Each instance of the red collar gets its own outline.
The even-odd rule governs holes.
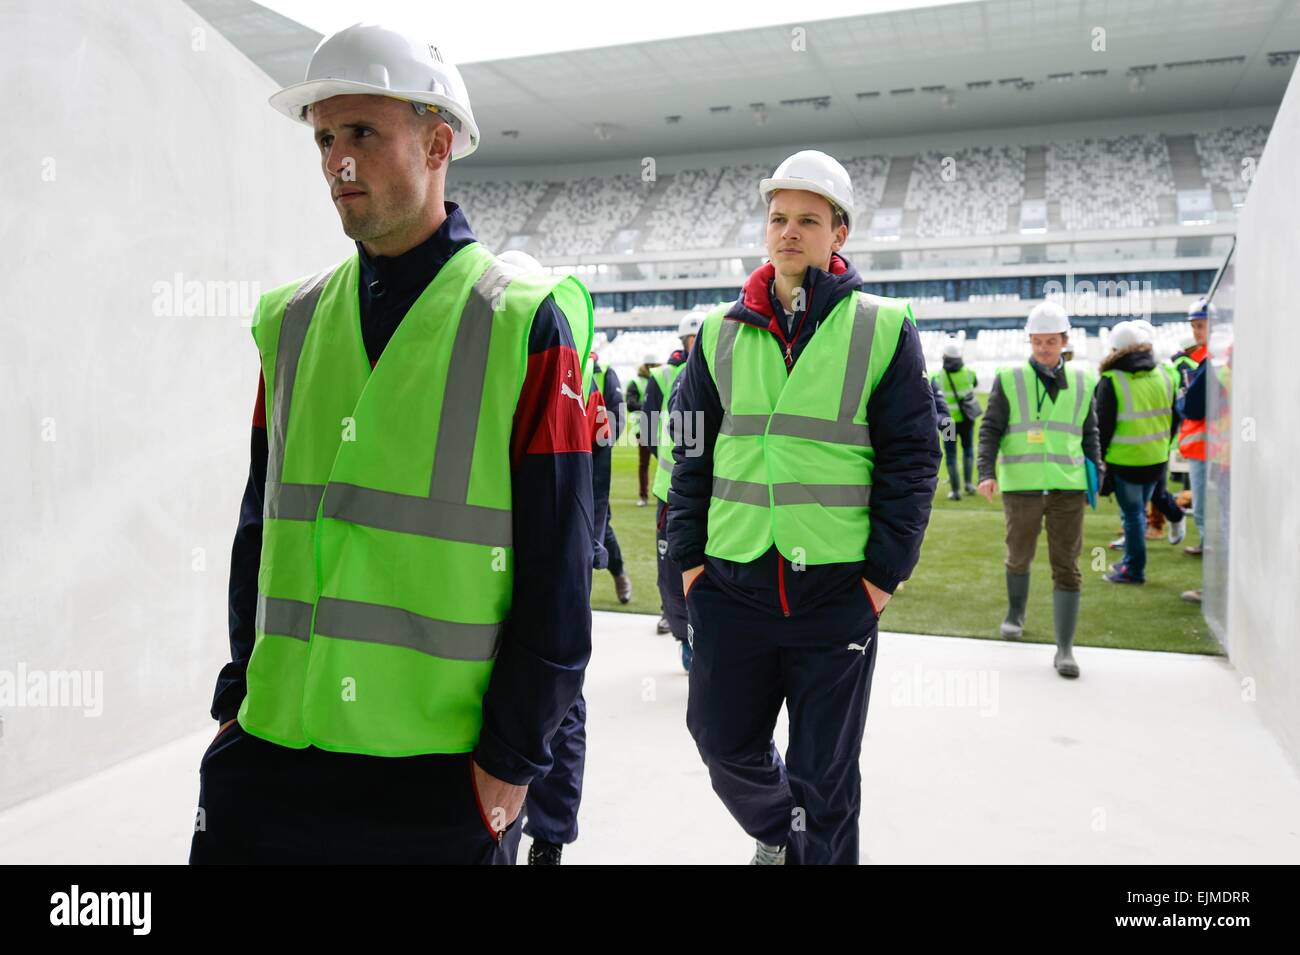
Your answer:
[[[775,268],[771,262],[767,262],[754,271],[745,281],[742,291],[742,302],[745,307],[771,321],[775,320],[768,293],[768,288],[775,275]],[[847,264],[838,253],[833,253],[827,272],[832,275],[840,275],[847,271]]]

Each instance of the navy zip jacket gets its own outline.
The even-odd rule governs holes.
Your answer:
[[[516,408],[511,440],[514,569],[512,607],[483,704],[483,726],[474,759],[488,774],[520,786],[547,772],[552,762],[548,742],[578,694],[590,652],[590,589],[593,548],[591,431],[584,410],[561,393],[561,383],[581,380],[581,365],[567,320],[550,296],[537,308],[530,334],[525,379]],[[259,381],[251,441],[251,465],[232,550],[229,596],[230,659],[218,676],[211,713],[220,722],[234,718],[246,693],[245,671],[253,646],[268,448],[264,410],[264,381]],[[370,257],[358,241],[360,264],[360,310],[364,344],[373,367],[409,308],[453,253],[476,239],[457,204],[446,202],[447,219],[428,240],[396,257]]]
[[[879,385],[868,398],[867,414],[876,455],[871,492],[871,529],[859,562],[804,566],[799,572],[773,547],[752,562],[740,563],[705,555],[707,518],[713,478],[713,452],[724,411],[701,349],[694,348],[674,390],[672,410],[699,416],[692,453],[679,442],[674,445],[674,468],[668,503],[667,530],[670,554],[684,571],[703,564],[711,578],[734,598],[779,615],[793,615],[838,593],[861,576],[890,594],[917,564],[936,486],[941,456],[935,403],[916,326],[905,320],[894,356]],[[845,296],[862,286],[864,280],[851,264],[835,253],[829,271],[808,268],[804,284],[807,309],[787,322],[773,290],[774,267],[767,263],[748,277],[740,298],[726,314],[725,321],[740,321],[769,331],[791,370],[822,322]]]

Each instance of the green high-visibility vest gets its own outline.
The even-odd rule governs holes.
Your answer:
[[[462,248],[442,267],[404,317],[372,371],[360,331],[357,256],[306,281],[283,286],[260,297],[252,325],[265,379],[268,461],[254,644],[238,719],[247,732],[280,745],[385,756],[472,751],[480,735],[482,700],[511,607],[513,570],[510,441],[515,409],[526,373],[528,336],[536,309],[549,294],[567,318],[580,356],[590,350],[592,301],[581,283],[570,277],[520,274],[475,242]],[[577,397],[583,383],[561,384]]]
[[[603,395],[604,392],[607,368],[601,367],[599,371],[595,373],[594,377],[595,381],[595,388]]]
[[[1001,390],[1008,400],[1009,412],[1007,427],[1001,438],[996,469],[997,483],[1001,491],[1087,490],[1087,481],[1082,444],[1083,427],[1097,382],[1096,374],[1080,368],[1070,369],[1067,388],[1059,390],[1055,402],[1047,394],[1031,364],[1027,362],[1021,366],[998,369]]]
[[[839,301],[811,338],[793,369],[788,371],[781,351],[768,330],[723,317],[729,305],[712,310],[702,324],[699,341],[725,413],[714,448],[713,488],[708,512],[706,555],[747,563],[765,553],[773,544],[788,560],[814,565],[862,560],[870,532],[870,492],[875,455],[866,414],[867,403],[894,356],[904,321],[914,321],[909,302],[854,291]]]
[[[685,363],[678,365],[661,365],[651,371],[651,375],[658,384],[662,394],[662,405],[658,410],[657,418],[648,420],[657,421],[657,465],[652,488],[653,494],[661,501],[667,502],[673,466],[672,441],[668,428],[669,416],[669,400],[672,387],[677,378],[685,367]]]
[[[1126,466],[1137,466],[1164,463],[1169,457],[1173,405],[1175,390],[1171,376],[1161,367],[1137,372],[1110,369],[1102,374],[1112,381],[1117,403],[1117,417],[1115,431],[1105,454],[1106,462]]]
[[[641,436],[641,412],[637,411],[628,414],[628,433],[640,444]],[[650,384],[650,379],[639,375],[631,380],[637,387],[637,399],[643,405],[646,400],[646,386]]]
[[[930,376],[932,380],[938,382],[943,392],[950,413],[955,424],[966,420],[965,415],[961,412],[959,399],[965,395],[973,395],[975,384],[975,374],[971,369],[964,367],[956,372],[938,371]],[[956,391],[952,390],[955,384]]]

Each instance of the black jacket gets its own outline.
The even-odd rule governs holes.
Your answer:
[[[1096,392],[1096,404],[1101,447],[1103,458],[1114,436],[1118,415],[1117,401],[1113,384],[1109,378],[1101,377]],[[1149,346],[1137,345],[1114,352],[1101,362],[1099,371],[1116,370],[1135,372],[1155,369],[1157,364]],[[1144,465],[1129,465],[1107,464],[1108,475],[1121,478],[1134,483],[1147,483],[1159,480],[1167,464],[1167,460],[1158,464]],[[1170,437],[1176,436],[1180,425],[1180,419],[1175,411],[1172,418]]]
[[[868,400],[867,411],[876,458],[871,487],[871,530],[860,561],[806,566],[797,573],[774,546],[753,561],[740,563],[705,555],[707,520],[713,477],[713,451],[724,411],[701,349],[694,349],[675,390],[674,410],[699,422],[691,455],[681,441],[675,444],[673,477],[668,500],[667,532],[670,554],[683,570],[704,564],[712,580],[735,598],[772,613],[794,615],[842,591],[860,576],[890,594],[916,565],[929,517],[941,458],[934,396],[928,380],[918,331],[912,322],[904,322],[893,360]],[[804,285],[807,310],[795,316],[793,342],[786,333],[771,287],[774,270],[769,263],[752,273],[725,319],[768,329],[791,369],[820,325],[842,299],[863,284],[863,278],[848,261],[835,254],[829,271],[809,268]]]

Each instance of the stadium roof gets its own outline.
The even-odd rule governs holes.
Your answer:
[[[467,64],[462,69],[482,135],[482,146],[467,162],[477,166],[542,164],[740,149],[783,143],[802,144],[1196,111],[1279,105],[1300,51],[1300,0],[1136,0],[1085,4],[1076,0],[989,0]],[[300,79],[319,34],[245,0],[186,0],[280,84]]]

